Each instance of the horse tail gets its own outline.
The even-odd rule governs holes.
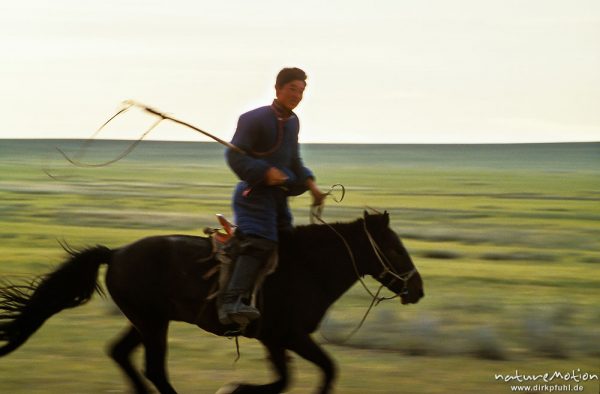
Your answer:
[[[48,318],[65,309],[74,307],[84,304],[90,300],[95,290],[103,294],[97,280],[100,264],[109,263],[114,252],[105,246],[97,246],[78,251],[62,246],[69,253],[70,258],[51,273],[39,277],[24,285],[16,285],[6,281],[0,284],[0,343],[5,342],[0,348],[0,356],[4,356],[20,347],[27,339],[39,329]]]

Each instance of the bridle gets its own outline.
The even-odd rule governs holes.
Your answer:
[[[392,279],[385,286],[389,288],[392,284],[398,280],[402,282],[403,286],[399,294],[400,295],[408,295],[408,282],[414,275],[417,271],[415,267],[408,271],[403,273],[397,273],[393,266],[389,261],[387,257],[383,252],[369,231],[366,225],[366,219],[363,223],[365,233],[378,260],[382,266],[382,270],[378,277],[381,282],[386,275],[391,275]]]
[[[376,276],[382,285],[375,295],[364,282],[360,273],[350,245],[343,236],[335,228],[325,221],[322,217],[324,206],[324,199],[321,204],[311,206],[310,217],[310,222],[313,223],[316,221],[329,227],[342,241],[346,248],[351,260],[357,278],[370,296],[378,303],[383,300],[392,299],[400,295],[408,295],[408,282],[414,275],[417,271],[415,267],[408,271],[403,273],[398,273],[385,254],[381,249],[367,228],[366,220],[363,221],[363,228],[367,238],[376,257],[382,267],[382,271]],[[327,197],[332,197],[335,202],[340,203],[345,198],[345,187],[341,184],[334,184],[324,195]],[[401,290],[393,297],[379,298],[378,295],[384,286],[389,288],[395,281],[401,281],[403,285]],[[385,286],[382,281],[386,275],[392,276],[392,278]],[[339,187],[341,194],[337,197],[334,192]]]
[[[382,301],[391,299],[408,294],[408,282],[414,276],[417,271],[415,267],[403,273],[398,273],[369,231],[366,224],[366,220],[363,220],[363,227],[365,234],[378,261],[382,267],[382,271],[376,276],[382,284],[379,288],[376,293],[372,292],[365,283],[360,272],[350,245],[343,235],[338,232],[335,228],[324,220],[318,215],[313,215],[314,219],[330,228],[342,241],[346,248],[356,275],[358,280],[366,291],[373,299],[373,303],[377,304]],[[382,288],[391,286],[395,281],[401,281],[403,284],[401,291],[394,296],[390,297],[379,297]],[[383,279],[387,274],[393,277],[387,284],[383,284]]]
[[[337,343],[345,343],[362,327],[373,307],[377,305],[382,301],[391,299],[408,294],[408,281],[414,276],[417,271],[415,267],[408,271],[403,273],[397,273],[393,266],[369,231],[366,224],[366,219],[363,220],[363,228],[366,236],[378,261],[382,266],[382,270],[377,277],[381,284],[375,294],[370,290],[364,281],[360,272],[350,245],[343,235],[338,232],[333,226],[328,223],[319,215],[313,213],[311,220],[315,220],[329,227],[341,240],[346,248],[356,275],[358,280],[366,291],[372,298],[371,302],[363,317],[357,326],[347,335],[343,339],[334,341]],[[380,297],[379,295],[383,287],[388,287],[398,280],[402,282],[403,286],[400,292],[391,297]],[[391,275],[392,279],[387,284],[383,284],[383,278],[387,275]],[[324,339],[333,343],[324,333],[322,329],[320,332]]]

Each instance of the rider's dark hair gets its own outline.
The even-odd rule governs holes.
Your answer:
[[[297,80],[303,81],[306,86],[306,81],[307,77],[305,72],[299,68],[293,67],[295,68],[285,68],[280,71],[277,76],[276,81],[276,88],[281,88],[286,84],[292,81]]]

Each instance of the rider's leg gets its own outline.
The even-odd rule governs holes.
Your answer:
[[[243,325],[260,317],[260,312],[254,307],[249,305],[252,292],[258,276],[277,246],[277,242],[262,238],[250,236],[243,236],[239,246],[239,256],[234,264],[232,273],[227,287],[221,298],[221,304],[219,310],[219,320],[224,324],[229,324],[233,322]]]

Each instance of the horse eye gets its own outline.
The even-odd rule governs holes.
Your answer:
[[[392,258],[400,257],[401,255],[397,250],[393,249],[388,252],[388,256],[390,256]]]

